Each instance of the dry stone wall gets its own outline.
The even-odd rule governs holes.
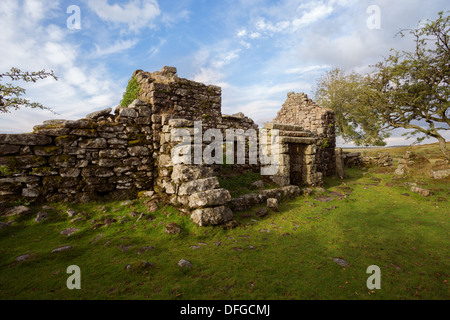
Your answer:
[[[112,108],[90,114],[84,119],[75,121],[57,120],[47,121],[40,125],[34,127],[34,132],[30,134],[0,134],[0,165],[10,173],[0,179],[0,195],[3,200],[12,200],[22,197],[50,201],[89,201],[99,199],[121,199],[135,197],[139,191],[151,188],[153,184],[153,160],[152,127],[147,121],[152,109],[147,103],[137,100],[128,107],[118,110],[116,115],[111,114]]]

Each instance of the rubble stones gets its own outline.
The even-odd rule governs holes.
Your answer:
[[[432,195],[433,193],[430,191],[429,190],[414,186],[411,187],[411,192],[413,192],[421,195],[425,197],[428,197]]]

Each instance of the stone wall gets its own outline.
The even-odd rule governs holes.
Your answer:
[[[335,174],[335,149],[336,145],[335,126],[335,113],[330,109],[321,107],[316,104],[303,93],[296,94],[294,93],[288,93],[288,98],[280,111],[274,121],[275,123],[296,125],[301,127],[306,131],[313,133],[318,139],[317,144],[318,148],[316,157],[317,171],[322,173],[325,177]]]
[[[137,100],[127,108],[120,108],[115,116],[111,114],[112,108],[90,114],[84,119],[75,121],[57,120],[47,121],[42,125],[35,126],[32,134],[0,134],[0,165],[9,171],[10,175],[0,178],[0,198],[10,200],[22,197],[50,201],[89,201],[99,199],[121,199],[135,197],[139,191],[151,188],[153,184],[153,158],[152,129],[148,120],[151,115],[151,107],[146,103]]]

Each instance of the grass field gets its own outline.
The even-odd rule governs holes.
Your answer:
[[[0,230],[0,299],[181,299],[185,300],[210,299],[280,300],[299,299],[450,299],[448,281],[450,277],[450,239],[449,180],[432,180],[426,177],[409,175],[405,178],[394,177],[391,169],[355,169],[347,169],[348,178],[343,182],[333,177],[325,179],[325,194],[318,193],[283,202],[279,212],[271,212],[266,218],[257,218],[254,214],[257,209],[235,214],[240,226],[230,230],[219,227],[199,228],[171,207],[163,207],[153,214],[153,220],[131,218],[130,211],[145,212],[143,201],[136,200],[125,206],[120,202],[80,204],[50,204],[49,219],[39,223],[34,222],[35,214],[20,219],[7,228]],[[75,264],[81,268],[81,290],[68,290],[66,268]],[[369,275],[366,271],[372,264],[381,268],[381,290],[369,290],[365,284]],[[404,182],[415,182],[435,193],[426,198],[411,192]],[[165,235],[164,227],[170,222],[175,222],[183,228],[180,235]],[[73,224],[65,212],[69,209],[75,209],[83,219]],[[93,230],[93,226],[107,219],[117,219],[116,223]],[[176,265],[183,258],[193,263],[192,269],[182,269]],[[72,226],[80,230],[68,237],[59,233]],[[70,245],[70,250],[52,254],[54,248]],[[349,266],[343,267],[335,263],[334,258],[344,259]],[[27,261],[17,262],[16,258],[25,254],[31,255]],[[41,206],[32,206],[33,214],[42,210]],[[154,265],[145,266],[143,260]]]
[[[412,146],[392,147],[384,148],[386,147],[374,148],[362,148],[348,149],[344,149],[344,151],[349,152],[359,152],[365,156],[374,156],[380,152],[389,152],[392,157],[397,159],[402,157],[408,150],[412,151],[417,154],[428,158],[432,163],[439,159],[443,159],[443,155],[439,148],[438,142],[433,144],[429,144]],[[450,150],[450,142],[447,142],[447,150]]]

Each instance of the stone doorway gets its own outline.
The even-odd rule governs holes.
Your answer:
[[[291,143],[288,144],[289,148],[290,168],[290,184],[300,186],[306,184],[306,172],[304,167],[305,161],[305,150],[307,146],[303,144],[297,144]]]

